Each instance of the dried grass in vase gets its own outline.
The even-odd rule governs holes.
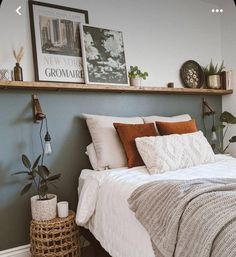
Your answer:
[[[14,48],[13,53],[14,57],[17,63],[20,63],[23,58],[24,54],[24,47],[22,46],[19,51],[18,53]]]

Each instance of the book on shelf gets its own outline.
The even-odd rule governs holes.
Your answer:
[[[221,74],[221,88],[227,90],[233,89],[232,88],[232,70],[228,70],[230,71],[223,71]]]

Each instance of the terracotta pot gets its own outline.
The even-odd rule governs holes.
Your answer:
[[[31,197],[31,206],[32,218],[35,220],[40,220],[38,221],[46,220],[50,220],[56,218],[57,214],[57,196],[53,194],[48,194],[48,200],[40,200],[38,195]]]
[[[130,78],[130,86],[139,87],[141,87],[142,78],[138,77],[134,77],[136,78]]]
[[[221,87],[221,80],[220,75],[211,75],[207,77],[207,87],[213,89],[220,89]]]

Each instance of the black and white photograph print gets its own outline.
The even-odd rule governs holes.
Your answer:
[[[81,29],[81,34],[85,75],[86,83],[91,84],[95,84],[128,85],[128,80],[126,64],[124,46],[123,37],[122,32],[113,30],[94,27],[86,25],[83,25]]]
[[[81,44],[80,31],[80,24],[88,23],[88,11],[61,6],[38,2],[30,1],[29,3],[31,27],[32,38],[34,57],[35,77],[35,81],[61,82],[76,83],[85,83]]]
[[[80,36],[80,30],[79,23],[69,20],[40,16],[39,19],[40,25],[41,41],[42,53],[53,54],[64,55],[69,56],[82,57],[81,45]]]

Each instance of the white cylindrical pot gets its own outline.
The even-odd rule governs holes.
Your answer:
[[[137,77],[133,78],[130,78],[130,86],[139,87],[141,87],[141,83],[142,79],[143,78]]]
[[[68,217],[69,213],[69,203],[66,201],[62,201],[57,203],[58,217],[60,218],[64,218]]]
[[[31,206],[32,218],[35,220],[43,221],[44,220],[50,220],[56,218],[57,214],[57,196],[53,194],[48,194],[48,198],[50,199],[44,200],[40,200],[38,195],[31,197]]]
[[[220,89],[221,87],[221,79],[220,75],[210,75],[209,77],[208,75],[207,82],[207,87],[213,89]]]

